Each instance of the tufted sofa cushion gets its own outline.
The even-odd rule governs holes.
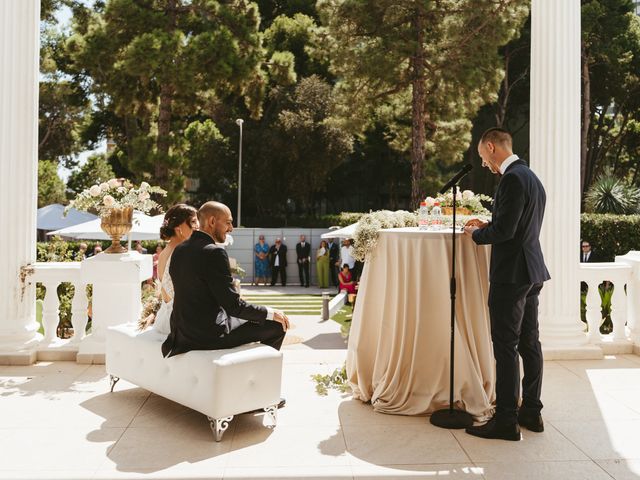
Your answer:
[[[200,412],[214,419],[218,419],[276,404],[280,401],[282,369],[282,354],[273,348],[256,343],[225,350],[193,351],[165,359],[161,353],[161,345],[166,337],[152,328],[141,332],[131,323],[108,328],[106,347],[106,370],[110,375],[124,379],[147,390]]]

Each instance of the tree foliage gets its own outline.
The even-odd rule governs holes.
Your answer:
[[[41,33],[40,68],[41,77],[39,87],[39,139],[38,150],[39,158],[52,160],[61,163],[67,167],[75,166],[75,155],[91,146],[91,139],[86,136],[84,130],[90,111],[90,102],[80,85],[71,78],[65,76],[62,70],[67,61],[64,45],[66,34],[62,32],[56,22],[55,14],[61,6],[70,2],[61,0],[43,0],[41,10]]]
[[[410,150],[412,169],[412,201],[415,205],[424,193],[425,184],[424,171],[425,156],[432,163],[455,163],[468,144],[471,120],[481,106],[494,100],[502,74],[498,49],[516,35],[528,11],[527,5],[513,0],[434,1],[414,0],[320,0],[319,5],[322,20],[326,24],[329,35],[332,71],[341,79],[338,87],[343,97],[343,114],[351,120],[350,126],[362,129],[374,118],[382,118],[394,132],[398,149]]]
[[[38,165],[38,208],[55,203],[66,204],[65,185],[61,178],[58,176],[56,163],[48,160],[39,160]]]
[[[213,0],[110,0],[102,9],[77,16],[73,35],[66,44],[72,59],[71,70],[85,79],[103,111],[109,111],[110,115],[101,117],[100,121],[112,120],[104,126],[106,136],[115,139],[121,151],[118,159],[136,179],[147,179],[168,189],[172,194],[167,201],[179,199],[183,190],[183,171],[188,168],[188,159],[184,156],[185,146],[184,131],[193,116],[211,114],[221,100],[232,95],[244,98],[251,115],[259,115],[265,80],[260,66],[263,59],[259,30],[259,15],[256,5],[243,0],[220,2]]]
[[[96,154],[88,157],[84,164],[72,172],[67,181],[67,189],[72,198],[86,189],[90,188],[93,185],[105,182],[115,177],[112,167],[108,163],[104,154]]]
[[[617,173],[626,174],[631,170],[637,171],[639,166],[637,152],[639,142],[637,125],[640,120],[640,19],[634,12],[634,6],[632,0],[582,0],[582,83],[583,87],[581,179],[583,192],[587,191],[596,176],[610,166]]]

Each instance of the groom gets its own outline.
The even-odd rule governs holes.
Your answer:
[[[171,258],[170,271],[175,291],[173,309],[170,322],[171,332],[161,347],[163,356],[168,357],[194,350],[226,349],[257,341],[279,350],[289,327],[288,317],[281,311],[249,304],[242,300],[233,285],[227,252],[217,244],[225,242],[226,234],[233,230],[231,212],[225,204],[211,201],[204,204],[198,211],[199,229],[188,239],[175,248]],[[234,328],[216,322],[222,307],[230,317],[235,317],[248,321]]]

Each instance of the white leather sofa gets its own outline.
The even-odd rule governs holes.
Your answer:
[[[282,353],[272,348],[259,344],[250,344],[227,350],[193,351],[168,358],[162,356],[161,345],[166,337],[151,328],[141,332],[132,324],[125,324],[108,328],[106,345],[106,370],[111,378],[111,392],[120,378],[173,401],[182,404],[207,416],[216,441],[220,441],[234,415],[262,408],[271,418],[272,427],[276,424],[278,404],[280,400],[282,369]]]

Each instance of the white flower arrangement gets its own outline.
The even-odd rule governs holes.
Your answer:
[[[380,229],[410,227],[418,227],[418,217],[417,212],[380,210],[363,215],[358,222],[354,234],[353,257],[359,261],[365,261],[376,246]],[[491,213],[482,205],[481,201],[492,201],[491,197],[484,195],[477,195],[468,189],[463,192],[458,192],[456,207],[462,206],[471,211],[471,215],[457,214],[456,219],[456,226],[460,228],[473,218],[478,218],[485,221],[491,220]],[[429,196],[426,200],[427,206],[432,207],[438,200],[442,206],[452,206],[452,192],[435,198]],[[444,228],[451,228],[453,219],[451,215],[444,215]]]
[[[400,210],[394,212],[387,210],[382,210],[368,213],[362,216],[356,227],[354,235],[353,256],[357,261],[365,261],[370,252],[373,251],[378,239],[379,230],[389,228],[397,228],[417,226],[417,213]]]
[[[151,194],[157,194],[161,196],[166,196],[166,191],[159,187],[150,185],[146,182],[142,182],[137,188],[131,181],[122,178],[118,179],[114,178],[97,185],[93,185],[79,194],[65,209],[65,215],[72,206],[78,210],[96,212],[102,216],[112,208],[120,208],[129,207],[142,212],[147,213],[153,209],[159,207],[158,203],[151,199]]]
[[[489,216],[490,212],[483,206],[482,202],[485,201],[490,203],[494,202],[492,198],[483,194],[476,194],[470,190],[466,190],[461,192],[458,187],[456,195],[456,208],[465,208],[470,211],[471,214],[476,215]],[[429,208],[433,207],[435,202],[439,202],[441,207],[453,207],[453,193],[449,191],[446,193],[435,197],[428,197],[424,200]]]

